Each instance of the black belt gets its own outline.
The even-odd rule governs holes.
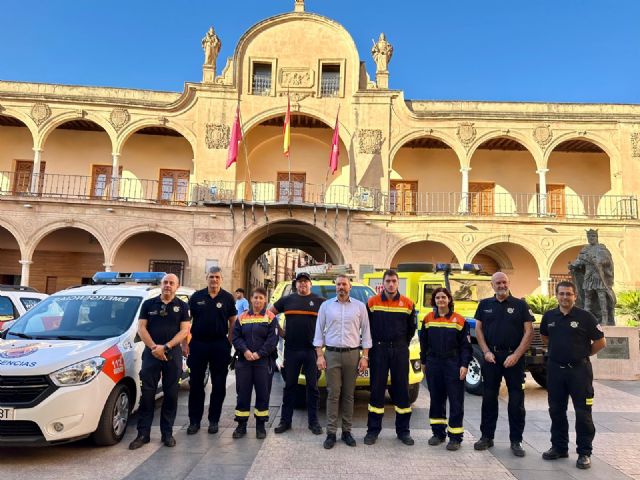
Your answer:
[[[448,351],[441,353],[430,351],[427,352],[427,356],[436,358],[441,359],[456,358],[459,354],[459,353],[458,349],[453,349]]]
[[[489,350],[495,353],[512,353],[516,350],[508,347],[495,346],[491,346],[493,347],[489,347]]]
[[[374,341],[373,344],[376,345],[394,347],[398,347],[398,346],[402,347],[406,347],[407,346],[407,342],[403,340],[398,340],[394,341]]]
[[[346,352],[360,349],[360,347],[341,347],[325,346],[326,350],[334,352]]]
[[[591,361],[587,358],[583,358],[572,362],[558,362],[550,358],[550,361],[557,365],[561,368],[573,368],[590,362]]]

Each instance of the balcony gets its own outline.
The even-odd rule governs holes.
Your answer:
[[[244,204],[266,206],[284,206],[302,208],[337,208],[368,212],[383,215],[412,216],[458,216],[505,218],[540,217],[548,219],[593,219],[638,220],[638,201],[635,195],[567,195],[558,196],[546,195],[543,202],[542,195],[534,193],[439,192],[393,191],[389,192],[371,188],[313,184],[296,181],[253,182],[213,181],[190,183],[187,178],[167,177],[161,181],[134,178],[98,179],[87,176],[48,174],[35,175],[11,172],[0,172],[0,200],[16,200],[57,199],[87,202],[120,202],[180,206]]]

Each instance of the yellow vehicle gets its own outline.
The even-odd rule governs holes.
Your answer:
[[[462,266],[458,264],[442,263],[437,264],[417,262],[415,263],[400,263],[397,268],[399,279],[399,291],[414,301],[418,315],[418,326],[421,327],[421,321],[428,312],[432,310],[430,303],[432,292],[439,287],[447,287],[453,296],[455,304],[455,311],[465,317],[470,327],[471,340],[473,347],[473,358],[470,364],[465,384],[466,390],[473,394],[481,394],[483,389],[481,370],[484,359],[475,337],[475,314],[479,300],[495,295],[491,286],[491,276],[482,273],[481,265],[474,264],[466,264]],[[534,339],[529,350],[525,355],[525,365],[540,386],[546,387],[546,370],[545,355],[546,349],[543,345],[539,332],[540,316],[536,316],[534,327]],[[382,289],[383,270],[364,275],[363,282],[378,292]]]
[[[412,404],[416,401],[419,393],[420,383],[424,377],[421,370],[419,341],[416,334],[410,344],[409,399]],[[336,296],[334,279],[328,278],[315,278],[312,274],[312,293],[328,299]],[[366,304],[368,299],[375,295],[375,290],[361,283],[352,282],[351,297],[359,300]],[[292,281],[284,281],[277,285],[270,299],[271,306],[280,298],[292,293]],[[299,376],[296,400],[296,406],[303,406],[307,395],[305,389],[306,382],[302,371]],[[370,390],[369,368],[367,370],[358,376],[355,389]],[[286,367],[284,363],[284,346],[285,342],[281,339],[278,346],[278,358],[276,363],[282,373]],[[318,386],[321,390],[327,387],[324,372],[319,372]],[[280,325],[284,325],[285,317],[281,314],[279,318]]]

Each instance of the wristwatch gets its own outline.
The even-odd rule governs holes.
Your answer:
[[[165,352],[167,352],[171,350],[171,348],[168,344],[167,342],[165,345],[164,343],[164,348]]]

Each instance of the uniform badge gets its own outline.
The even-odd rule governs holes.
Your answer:
[[[174,306],[173,309],[174,312],[177,313],[180,311],[180,307],[178,306]]]
[[[220,309],[221,307],[222,309],[222,303],[218,302],[216,305],[216,307]]]
[[[555,322],[550,322],[549,324],[548,322],[548,327],[553,327],[555,326]]]
[[[573,328],[577,328],[578,326],[578,322],[576,321],[572,321],[571,323],[570,321],[570,326]]]
[[[485,308],[484,313],[492,313],[492,309],[486,309]]]
[[[513,313],[515,309],[513,307],[509,307],[508,309],[507,307],[507,311],[509,314],[513,314]]]
[[[310,301],[309,304],[310,306],[314,306],[314,302],[312,301]]]
[[[403,302],[401,301],[400,300],[398,305],[400,306],[404,306]]]

